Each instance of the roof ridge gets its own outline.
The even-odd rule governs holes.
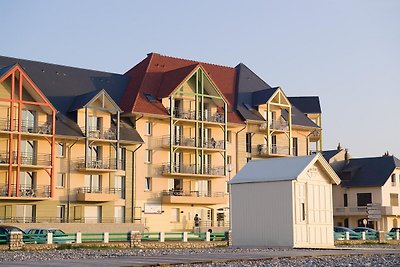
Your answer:
[[[49,65],[56,66],[73,69],[83,70],[88,71],[92,71],[104,73],[120,75],[123,76],[123,74],[119,73],[104,71],[92,69],[81,67],[77,67],[60,64],[46,62],[35,60],[21,58],[5,56],[1,55],[0,56],[3,57],[17,60],[17,64],[18,62],[18,60],[29,61],[30,62],[44,64]]]
[[[200,61],[189,59],[182,58],[178,57],[171,56],[158,53],[153,52],[148,55],[157,55],[161,57],[164,57],[168,58],[181,60],[193,62],[199,64],[204,64],[211,65],[215,66],[220,67],[231,69],[236,69],[233,67],[219,64],[204,62],[205,61]]]
[[[141,94],[141,90],[144,80],[144,79],[146,75],[144,75],[141,80],[140,85],[138,88],[138,92],[136,96],[133,104],[131,110],[132,112],[135,108],[139,97],[140,92]],[[148,63],[146,67],[145,74],[146,74],[151,64],[153,57],[152,55],[151,55]]]

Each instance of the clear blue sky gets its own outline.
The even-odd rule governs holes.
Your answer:
[[[348,147],[352,156],[381,156],[386,150],[400,157],[400,0],[285,1],[217,1],[213,0],[193,1],[51,1],[26,1],[14,0],[1,2],[2,35],[0,41],[0,55],[10,56],[112,72],[123,73],[152,52],[224,65],[234,66],[242,61],[272,86],[281,86],[288,96],[307,95],[319,95],[323,111],[324,149],[334,149],[340,141],[343,147]]]

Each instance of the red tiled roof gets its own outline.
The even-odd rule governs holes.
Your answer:
[[[228,102],[228,121],[234,123],[244,123],[239,116],[233,109],[235,100],[236,72],[235,68],[217,65],[161,55],[155,53],[151,53],[142,61],[125,74],[131,76],[131,81],[126,90],[122,101],[121,106],[124,111],[141,112],[155,114],[166,115],[167,111],[159,101],[149,102],[143,94],[150,94],[157,98],[166,97],[200,64],[208,74],[211,79]]]

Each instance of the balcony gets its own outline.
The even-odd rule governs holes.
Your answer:
[[[43,134],[50,135],[52,134],[52,126],[50,122],[44,121],[36,121],[26,120],[22,120],[21,123],[21,131],[27,133]],[[15,120],[15,125],[18,125],[18,120]]]
[[[82,157],[75,160],[75,165],[77,170],[84,171],[100,171],[107,172],[112,171],[123,170],[124,168],[124,162],[123,160],[119,160],[118,165],[115,158],[93,159],[88,159],[85,165],[85,159],[86,158]]]
[[[51,155],[46,153],[23,152],[22,152],[20,154],[20,158],[21,166],[24,167],[47,167],[51,166]],[[9,156],[9,152],[0,152],[0,165],[8,165],[10,162]],[[17,157],[18,153],[17,152],[13,152],[11,160],[12,160],[11,164],[17,164]]]
[[[162,199],[162,203],[171,204],[206,204],[210,205],[215,204],[225,204],[228,202],[228,198],[224,192],[217,192],[207,193],[195,191],[168,190],[170,191],[162,191],[161,193]]]
[[[116,128],[110,128],[92,127],[88,127],[88,132],[86,135],[88,138],[104,140],[116,140],[117,138]],[[82,127],[82,131],[84,134],[86,130],[85,127]]]
[[[173,140],[172,145],[178,147],[192,149],[197,147],[195,138],[179,136]],[[203,144],[203,148],[209,149],[224,150],[224,140],[215,140],[214,138],[210,138],[206,140],[205,140]],[[152,140],[151,147],[153,148],[157,148],[161,147],[165,148],[169,148],[170,144],[170,137],[169,135],[165,135],[160,138],[156,138]],[[200,140],[199,143],[201,143]]]
[[[177,163],[172,166],[172,171],[170,163],[164,163],[159,169],[158,174],[169,176],[178,175],[183,175],[200,176],[204,177],[205,175],[208,176],[213,176],[217,177],[224,176],[224,170],[225,170],[224,166],[213,166],[207,165],[201,166],[203,167],[199,169],[199,173],[196,173],[196,165],[194,164],[177,164]]]
[[[213,113],[206,111],[208,112],[203,112],[203,115],[199,110],[198,116],[200,121],[212,122],[217,123],[223,123],[225,122],[225,118],[223,113],[217,112]],[[196,120],[196,111],[194,110],[186,110],[179,108],[175,108],[173,111],[173,117],[175,118],[187,120]],[[169,113],[171,113],[171,111],[169,108]]]
[[[271,130],[285,131],[289,131],[288,122],[284,120],[272,120],[269,122],[269,126]],[[259,127],[260,132],[261,131],[265,131],[267,128],[267,122],[263,122]]]
[[[11,191],[11,197],[15,198],[17,194],[17,191],[19,192],[19,198],[33,199],[41,199],[39,198],[45,199],[50,197],[50,186],[48,185],[40,186],[36,186],[24,184],[19,185],[17,190],[17,186],[14,184],[12,184]],[[9,197],[8,196],[8,186],[7,184],[4,184],[0,185],[0,198],[11,198]]]
[[[267,144],[258,144],[254,149],[253,155],[256,156],[264,157],[273,156],[288,156],[289,154],[289,146],[283,146],[271,145],[270,151],[268,151],[268,147]]]
[[[396,216],[400,215],[400,206],[382,206],[381,210],[382,214],[383,215],[392,216]]]
[[[115,201],[121,198],[122,194],[122,189],[120,188],[111,188],[91,187],[81,187],[77,189],[77,200],[80,201],[98,202],[102,202]]]
[[[310,140],[311,141],[316,141],[320,140],[321,136],[321,130],[319,129],[314,130],[309,136]]]
[[[358,207],[335,207],[334,210],[334,216],[350,216],[354,215],[367,216],[367,210],[366,206],[360,206]]]
[[[51,135],[52,133],[52,126],[51,122],[45,121],[44,121],[43,121],[21,120],[21,132],[28,133],[40,134]],[[19,124],[17,119],[14,119],[14,122],[13,129],[11,129],[10,119],[8,118],[4,118],[0,119],[0,131],[16,131],[18,130],[18,126]]]

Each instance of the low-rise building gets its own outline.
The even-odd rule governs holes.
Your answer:
[[[380,157],[356,158],[350,158],[348,152],[340,148],[337,150],[328,151],[323,153],[330,163],[336,167],[336,171],[342,181],[340,185],[334,186],[333,191],[334,215],[334,221],[335,225],[354,228],[360,226],[366,226],[384,231],[388,231],[393,227],[399,227],[400,211],[399,201],[400,187],[400,160],[393,156],[386,154]],[[368,204],[372,204],[376,207],[380,207],[379,211],[374,211],[372,215],[368,216]]]
[[[252,160],[231,180],[232,212],[232,241],[234,246],[267,246],[312,247],[330,247],[334,246],[333,226],[332,185],[340,184],[340,179],[322,156],[318,154],[314,155],[260,160]]]

